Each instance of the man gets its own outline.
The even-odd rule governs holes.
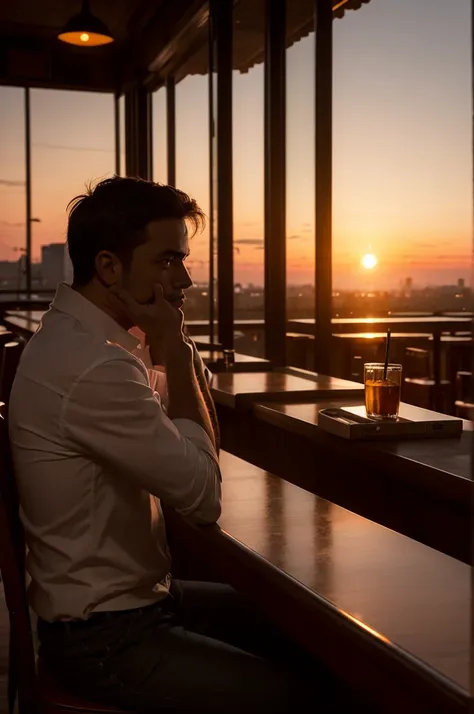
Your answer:
[[[205,220],[196,202],[177,189],[135,179],[114,177],[106,180],[73,202],[68,221],[68,246],[74,272],[73,287],[60,284],[49,312],[26,348],[13,387],[9,411],[11,441],[28,544],[29,601],[37,616],[42,656],[65,686],[91,700],[145,712],[290,712],[303,688],[286,669],[258,653],[283,650],[277,634],[261,622],[228,586],[200,583],[173,583],[160,501],[199,524],[214,523],[220,515],[220,481],[217,425],[201,362],[183,330],[183,293],[192,283],[184,263],[189,253],[187,225],[197,230]],[[148,370],[140,359],[138,341],[128,330],[136,326],[145,334],[152,364],[165,367],[167,403],[150,387]]]

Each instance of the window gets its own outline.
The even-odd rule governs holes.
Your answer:
[[[176,143],[176,186],[195,199],[208,217],[205,230],[193,237],[190,244],[191,252],[187,265],[194,281],[194,287],[188,291],[185,312],[188,321],[204,321],[203,329],[207,335],[209,327],[209,265],[210,261],[209,240],[210,201],[209,120],[209,110],[208,45],[206,41],[175,79]],[[207,27],[205,35],[207,40]]]
[[[32,286],[54,290],[59,281],[71,279],[71,271],[65,248],[67,223],[67,205],[76,196],[84,193],[89,182],[96,182],[114,174],[115,162],[114,119],[114,98],[111,94],[33,89],[31,93],[31,149],[32,215],[34,219],[32,235]]]
[[[210,220],[209,226],[210,254],[209,297],[209,334],[211,343],[216,343],[218,335],[218,262],[217,244],[218,228],[218,195],[217,134],[217,39],[211,29],[209,41],[212,43],[211,64],[209,68],[210,76],[209,88],[210,94],[209,109],[211,113],[210,122]]]
[[[2,138],[0,144],[0,290],[25,288],[24,276],[26,241],[26,196],[25,139],[25,119],[24,115],[25,93],[24,88],[10,87],[0,87],[0,134]]]
[[[334,22],[333,265],[334,310],[341,316],[369,315],[382,311],[462,310],[469,305],[472,239],[472,155],[471,4],[468,0],[444,3],[428,0],[376,0]]]
[[[263,320],[264,312],[264,59],[265,17],[264,2],[242,0],[234,6],[233,67],[233,198],[234,222],[234,271],[235,293],[234,314],[236,320]],[[235,345],[236,351],[256,355],[263,355],[263,328],[249,329],[236,325]]]
[[[153,181],[161,183],[168,184],[167,167],[167,117],[166,88],[163,86],[152,94],[152,135],[153,157]]]
[[[287,319],[314,317],[315,261],[315,47],[313,10],[312,3],[308,5],[305,23],[301,25],[303,18],[297,16],[298,6],[287,0],[287,27],[288,47],[286,53],[286,189]]]

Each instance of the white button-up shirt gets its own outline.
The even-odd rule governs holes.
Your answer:
[[[21,513],[28,544],[27,568],[31,578],[29,598],[32,609],[43,619],[87,618],[92,612],[134,608],[155,602],[168,594],[170,562],[160,500],[199,522],[214,522],[220,516],[220,475],[217,457],[207,433],[196,423],[187,419],[168,419],[159,394],[151,388],[147,368],[132,352],[137,351],[138,340],[76,291],[61,283],[51,307],[25,349],[12,390],[9,408],[10,437],[20,496]]]

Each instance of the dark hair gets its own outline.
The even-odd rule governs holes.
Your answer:
[[[67,234],[68,249],[74,272],[74,284],[85,285],[95,276],[95,258],[100,251],[107,250],[116,254],[125,265],[129,265],[135,248],[147,240],[145,228],[151,221],[167,219],[184,219],[194,227],[193,235],[199,228],[205,227],[205,216],[196,201],[183,192],[173,187],[136,178],[115,176],[99,182],[95,187],[89,185],[85,194],[76,197],[68,205],[69,214]]]

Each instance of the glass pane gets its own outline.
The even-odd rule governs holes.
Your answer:
[[[153,181],[166,184],[168,180],[167,177],[167,114],[166,91],[166,87],[161,87],[152,94],[152,132],[153,160]]]
[[[26,247],[26,237],[25,142],[24,89],[15,87],[0,87],[0,198],[0,290],[15,290],[26,287],[24,280],[24,254]]]
[[[214,343],[218,341],[218,260],[217,246],[218,226],[218,182],[217,159],[217,42],[215,37],[211,36],[212,48],[212,66],[210,70],[210,109],[211,113],[210,140],[211,157],[210,166],[211,213],[210,218],[210,240],[212,244],[210,251],[210,266],[209,295],[210,317],[210,342]]]
[[[306,8],[306,15],[302,16],[302,8],[287,0],[286,100],[286,210],[287,294],[287,319],[314,318],[315,308],[315,45],[313,8],[310,2]],[[290,365],[311,369],[313,358],[312,352],[313,340],[289,335],[287,339],[287,360]]]
[[[121,95],[119,98],[119,132],[120,154],[120,176],[126,176],[126,144],[125,121],[125,96]]]
[[[286,77],[287,81],[286,96],[286,163],[287,259],[287,318],[314,317],[315,241],[315,62],[314,20],[309,16],[304,36],[289,44],[286,54]],[[288,28],[292,28],[292,11],[294,4],[288,0],[287,5]]]
[[[435,2],[429,0],[376,0],[334,22],[334,94],[333,265],[334,311],[341,316],[363,316],[390,311],[401,312],[463,310],[468,306],[472,239],[472,168],[471,25],[469,0]]]
[[[193,62],[189,63],[190,72],[184,70],[175,88],[176,114],[176,185],[195,199],[208,217],[210,212],[210,172],[209,149],[209,104],[208,49],[207,41],[198,53],[199,73],[191,73]],[[203,334],[208,334],[209,324],[209,217],[205,230],[195,235],[190,243],[191,251],[187,264],[194,281],[194,287],[188,291],[185,309],[187,321],[202,321]]]
[[[263,61],[264,39],[264,2],[241,0],[234,7],[233,66],[233,180],[235,314],[236,321],[247,320],[262,322],[261,326],[236,325],[235,348],[239,352],[263,357],[264,277],[264,66]]]
[[[32,246],[33,270],[37,271],[42,288],[54,290],[60,280],[70,281],[72,277],[65,246],[67,225],[67,205],[76,196],[84,193],[87,185],[114,174],[115,160],[114,125],[114,97],[110,94],[33,89],[31,93],[31,123],[32,211],[33,223]]]

